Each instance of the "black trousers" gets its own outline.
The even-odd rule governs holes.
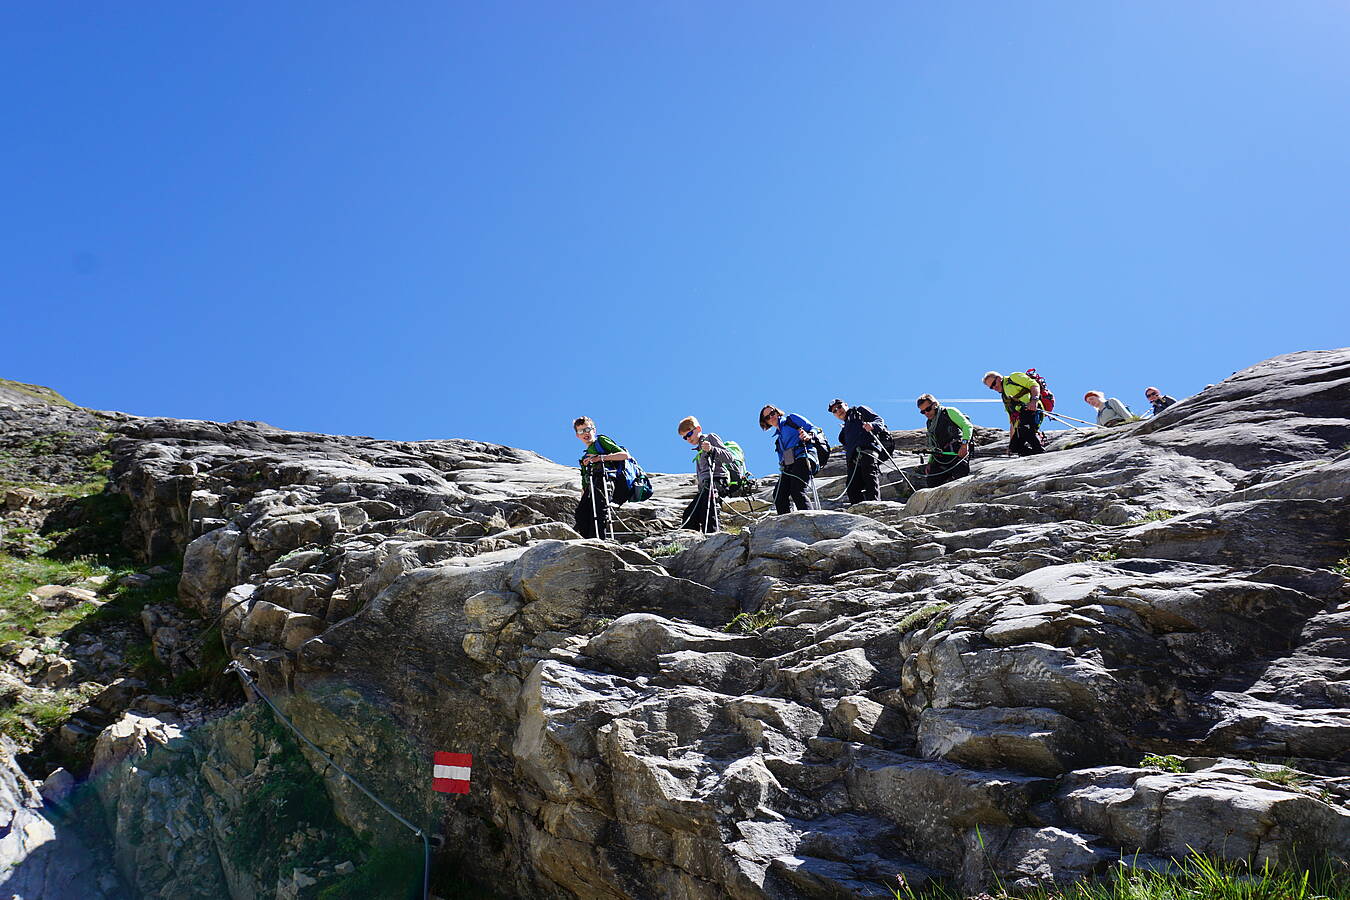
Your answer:
[[[794,504],[798,510],[809,510],[814,509],[809,493],[812,488],[812,479],[807,458],[803,457],[795,460],[790,466],[780,469],[780,475],[774,497],[776,512],[780,514],[789,512]]]
[[[602,476],[586,476],[583,481],[583,493],[575,512],[575,529],[582,536],[588,538],[599,537],[610,541],[614,537],[611,519],[609,492],[610,479]],[[592,491],[593,484],[598,490]]]
[[[712,533],[716,532],[720,529],[719,510],[721,498],[725,495],[726,483],[719,480],[715,485],[717,502],[709,504],[710,493],[707,488],[701,489],[693,500],[686,506],[682,519],[682,528]]]
[[[931,488],[947,483],[970,474],[969,458],[961,459],[955,456],[932,456],[925,469],[926,486]]]
[[[880,500],[880,468],[878,458],[859,451],[847,457],[847,494],[850,504],[871,500]]]
[[[1044,447],[1041,443],[1038,431],[1040,424],[1040,417],[1038,412],[1026,409],[1022,409],[1019,414],[1018,424],[1013,430],[1009,448],[1012,453],[1018,456],[1026,456],[1044,453]]]

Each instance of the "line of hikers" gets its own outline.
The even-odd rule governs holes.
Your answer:
[[[584,416],[574,419],[574,432],[587,448],[580,460],[583,493],[576,509],[576,530],[585,537],[613,538],[612,506],[651,497],[651,482],[629,452],[610,437],[598,433],[594,421]],[[749,496],[755,488],[739,445],[704,429],[696,417],[686,416],[676,426],[680,437],[694,448],[696,495],[685,509],[680,527],[711,533],[720,530],[719,502],[730,496]],[[831,449],[821,430],[807,419],[769,404],[760,409],[760,430],[773,430],[780,475],[773,495],[776,513],[820,508],[814,477],[828,461]],[[836,397],[827,408],[842,424],[838,442],[846,454],[846,494],[850,504],[880,499],[882,463],[894,460],[894,440],[881,416],[866,406],[852,406]],[[917,410],[926,417],[927,458],[920,471],[912,474],[927,487],[935,487],[970,474],[973,427],[961,410],[941,404],[931,393],[917,397]],[[982,376],[985,386],[999,394],[1009,418],[1009,452],[1021,457],[1046,451],[1040,429],[1047,415],[1064,418],[1053,413],[1054,396],[1034,368],[1005,376],[993,370]],[[1119,400],[1091,390],[1083,398],[1098,411],[1097,425],[1110,427],[1134,418]],[[1151,386],[1144,391],[1156,414],[1177,401]],[[910,477],[896,465],[906,482]]]

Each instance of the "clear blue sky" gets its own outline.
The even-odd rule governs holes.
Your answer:
[[[285,428],[406,438],[467,437],[531,448],[566,462],[578,455],[569,420],[586,412],[655,471],[689,468],[674,424],[686,413],[747,446],[754,471],[774,469],[755,415],[765,401],[834,425],[824,408],[832,396],[874,405],[898,427],[918,427],[913,396],[981,397],[983,371],[1039,367],[1070,414],[1088,417],[1081,392],[1097,387],[1142,410],[1146,383],[1181,397],[1275,353],[1350,344],[1345,298],[1350,270],[1350,6],[1328,2],[724,3],[79,2],[7,4],[0,14],[0,87],[6,127],[0,155],[6,229],[0,257],[6,338],[0,376],[53,386],[80,404],[150,415],[266,421]],[[966,407],[980,424],[1000,424],[994,405]]]

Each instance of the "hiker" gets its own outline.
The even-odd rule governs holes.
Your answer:
[[[1150,386],[1145,389],[1145,396],[1152,406],[1152,414],[1155,416],[1178,401],[1169,395],[1162,395],[1157,387]]]
[[[684,511],[681,527],[711,533],[719,531],[719,499],[724,496],[728,487],[728,467],[732,460],[732,455],[720,437],[714,433],[704,431],[696,417],[687,416],[678,423],[677,430],[683,440],[697,448],[695,458],[697,495]]]
[[[935,487],[970,474],[969,460],[973,427],[959,409],[942,406],[932,394],[926,393],[917,398],[918,409],[927,419],[926,435],[930,456],[925,468],[926,487]]]
[[[1044,448],[1038,432],[1043,416],[1040,407],[1040,386],[1034,378],[1024,372],[1013,372],[1006,377],[995,371],[989,371],[983,377],[983,383],[990,389],[1000,394],[1010,418],[1010,436],[1009,451],[1019,457],[1044,453]]]
[[[813,450],[809,447],[810,434],[816,427],[807,420],[794,414],[785,414],[774,405],[764,405],[759,416],[761,430],[775,429],[775,451],[779,457],[780,475],[774,496],[775,510],[780,514],[789,512],[794,504],[800,510],[810,510],[815,508],[807,492],[814,489],[812,478]]]
[[[597,433],[595,423],[588,417],[582,416],[574,420],[574,430],[578,439],[586,445],[586,450],[580,461],[582,476],[582,496],[576,508],[575,521],[576,531],[584,537],[613,540],[610,505],[612,492],[616,489],[618,477],[630,455],[626,450],[610,438]]]
[[[850,504],[880,499],[880,461],[885,452],[879,441],[879,434],[885,432],[885,424],[882,418],[866,406],[851,407],[840,398],[834,398],[827,409],[843,423],[839,436],[839,442],[845,448],[847,473],[846,491]]]
[[[1102,427],[1112,427],[1130,422],[1133,418],[1131,413],[1118,398],[1107,398],[1101,391],[1089,391],[1084,396],[1084,400],[1097,411],[1097,426]]]

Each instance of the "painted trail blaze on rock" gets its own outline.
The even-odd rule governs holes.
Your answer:
[[[465,794],[469,793],[472,755],[463,753],[438,752],[434,753],[433,789],[439,792]]]

